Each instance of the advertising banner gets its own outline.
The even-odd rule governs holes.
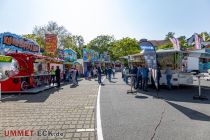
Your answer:
[[[94,51],[94,50],[89,49],[91,50],[89,50],[85,48],[83,48],[83,60],[86,61],[98,61],[99,59],[99,53]]]
[[[88,61],[88,52],[86,48],[83,48],[83,59],[84,61]]]
[[[54,56],[55,56],[55,55],[57,48],[57,35],[53,34],[45,34],[45,51],[46,53],[51,55]]]
[[[21,52],[22,53],[39,53],[39,45],[35,42],[29,39],[24,38],[18,35],[7,32],[5,33],[0,34],[0,55],[5,55],[9,53]]]
[[[67,62],[73,62],[77,60],[77,53],[70,49],[65,49],[64,52],[64,61]]]
[[[139,46],[142,51],[143,51],[143,55],[148,68],[150,69],[151,75],[155,83],[156,87],[157,88],[158,88],[157,83],[157,60],[155,48],[152,43],[146,40],[147,39],[142,39],[140,42],[140,46]]]

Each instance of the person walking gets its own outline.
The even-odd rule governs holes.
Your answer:
[[[109,68],[105,67],[105,71],[106,79],[108,78],[108,69]]]
[[[110,83],[111,81],[111,79],[112,69],[109,65],[108,71],[107,69],[108,79]]]
[[[139,65],[137,73],[137,88],[142,89],[142,65]],[[140,85],[139,86],[139,84],[140,84]]]
[[[115,67],[113,67],[112,70],[113,74],[113,78],[115,78]]]
[[[79,85],[78,80],[79,75],[79,71],[76,67],[75,69],[76,73],[75,79],[77,86]]]
[[[54,66],[52,66],[50,72],[50,80],[49,84],[51,85],[52,82],[54,87],[55,79],[55,73]]]
[[[160,78],[162,77],[160,69],[160,66],[158,64],[157,69],[157,88],[158,92],[160,88]]]
[[[76,78],[76,73],[77,73],[75,68],[73,66],[71,70],[72,79],[72,83],[73,85],[71,86],[76,86],[77,85]]]
[[[171,65],[168,64],[166,70],[165,71],[167,83],[168,90],[172,89],[171,88],[171,84],[172,74]]]
[[[136,89],[137,89],[137,72],[138,70],[136,66],[134,66],[131,70],[131,74],[134,74],[132,75],[134,76],[130,78],[132,79],[133,78],[133,87]]]
[[[142,73],[142,77],[143,85],[142,87],[143,91],[147,91],[148,78],[149,70],[147,67],[148,66],[143,65]]]
[[[57,66],[55,71],[56,81],[58,89],[60,86],[60,76],[61,72],[59,68],[59,66]]]
[[[98,83],[101,84],[102,84],[101,77],[102,71],[100,66],[98,66],[97,69],[98,79]]]
[[[125,67],[124,72],[124,80],[126,83],[127,84],[128,84],[128,80],[129,68],[127,67]]]

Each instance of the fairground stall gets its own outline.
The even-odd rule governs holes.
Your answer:
[[[93,69],[95,67],[102,62],[99,61],[99,54],[93,50],[89,50],[85,48],[83,48],[83,71],[84,69],[83,73],[85,77],[88,77],[90,73]]]
[[[39,46],[34,42],[30,40],[14,34],[8,33],[7,33],[0,34],[1,41],[0,44],[0,51],[3,55],[2,54],[1,59],[5,60],[6,59],[9,61],[1,61],[0,64],[0,72],[2,76],[5,80],[1,81],[2,91],[4,93],[17,93],[28,92],[33,93],[41,91],[47,88],[49,88],[48,83],[50,74],[49,76],[48,72],[49,68],[49,63],[48,58],[50,61],[50,58],[38,54],[39,52]]]
[[[64,52],[64,64],[65,70],[68,70],[69,71],[74,64],[74,63],[77,59],[77,54],[74,50],[70,49],[65,49]]]
[[[167,49],[169,50],[157,50],[157,58],[158,64],[159,64],[161,69],[161,73],[162,77],[160,79],[160,85],[166,85],[166,77],[165,72],[167,65],[170,65],[173,72],[172,78],[171,82],[173,86],[186,85],[193,84],[193,77],[192,73],[188,73],[183,67],[184,65],[184,68],[186,64],[184,60],[188,57],[189,54],[187,52],[171,49]],[[145,64],[145,59],[144,61],[143,53],[138,53],[140,54],[131,55],[127,58],[129,58],[129,65],[133,65],[138,66],[142,64]]]
[[[210,45],[209,48],[207,48],[200,50],[190,51],[189,53],[189,57],[187,59],[187,71],[192,72],[190,71],[204,72],[202,73],[208,72],[208,71],[210,68]]]

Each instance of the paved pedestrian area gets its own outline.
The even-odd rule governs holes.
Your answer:
[[[53,89],[36,94],[26,94],[18,96],[16,95],[3,95],[3,102],[0,103],[0,125],[1,123],[0,139],[7,140],[38,140],[53,139],[60,140],[58,139],[77,140],[96,140],[95,123],[95,109],[97,97],[98,90],[98,86],[97,81],[91,80],[93,81],[82,80],[77,88],[72,88],[68,85],[62,86],[62,89]],[[5,137],[5,135],[10,135],[9,130],[33,130],[33,136],[25,136]]]

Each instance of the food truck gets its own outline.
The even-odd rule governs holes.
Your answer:
[[[201,50],[190,51],[189,53],[189,57],[187,59],[187,69],[189,72],[193,71],[204,72],[208,72],[208,71],[210,68],[210,52],[207,52],[206,49],[203,49]]]
[[[171,65],[171,66],[173,73],[171,82],[173,86],[186,85],[193,84],[193,76],[192,74],[187,72],[186,70],[182,67],[186,65],[184,60],[188,57],[189,54],[187,52],[178,50],[170,49],[166,50],[158,50],[156,51],[157,55],[157,59],[159,66],[160,64],[161,73],[162,77],[160,79],[160,85],[165,85],[167,84],[165,72],[167,65]],[[128,61],[129,65],[134,65],[139,66],[137,65],[145,64],[145,59],[144,61],[143,53],[140,53],[136,54],[128,56]],[[149,80],[150,82],[151,84],[151,80]]]

